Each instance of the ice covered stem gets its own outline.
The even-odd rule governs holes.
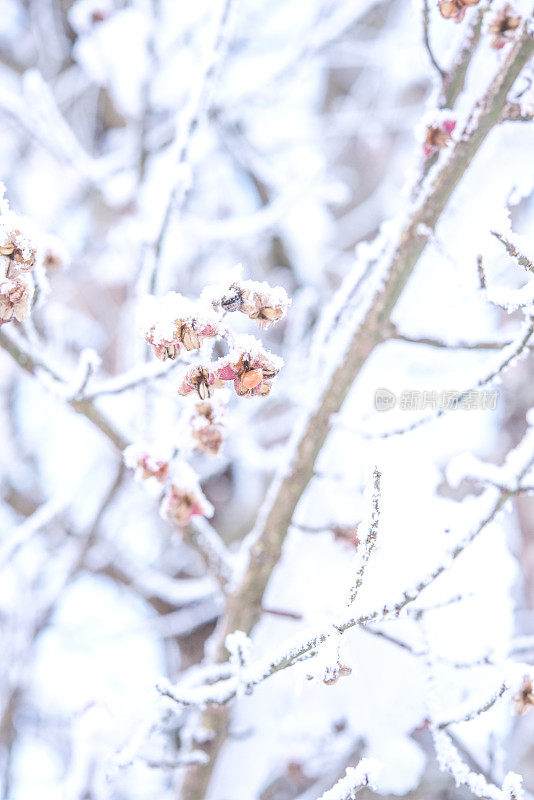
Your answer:
[[[368,358],[377,346],[389,337],[391,314],[428,242],[428,230],[434,229],[454,190],[491,129],[497,123],[508,93],[520,71],[534,51],[534,39],[524,31],[521,38],[515,43],[487,93],[474,110],[478,123],[471,131],[465,132],[451,150],[451,155],[434,179],[423,202],[407,219],[388,263],[384,282],[369,301],[367,309],[352,333],[344,356],[327,377],[320,399],[301,427],[293,448],[289,466],[285,464],[274,480],[259,519],[259,525],[255,542],[251,548],[248,567],[229,607],[226,617],[227,633],[238,628],[249,632],[261,615],[261,598],[273,569],[279,559],[283,542],[297,504],[313,476],[315,463],[330,431],[332,417],[339,412],[354,381]]]
[[[491,231],[492,235],[502,244],[510,256],[517,260],[517,263],[526,270],[534,273],[534,266],[533,262],[518,250],[513,243],[509,241],[500,233],[495,231]]]
[[[525,25],[483,98],[477,103],[472,116],[478,122],[466,130],[451,148],[450,156],[434,178],[422,202],[408,218],[399,236],[389,262],[384,282],[369,302],[367,310],[353,331],[345,355],[327,377],[321,397],[315,409],[300,427],[289,464],[275,478],[262,512],[255,542],[250,551],[249,563],[241,582],[229,598],[225,615],[220,626],[220,645],[216,653],[220,661],[226,660],[223,643],[228,634],[237,629],[250,633],[262,613],[262,598],[272,572],[280,557],[282,546],[296,506],[312,478],[316,461],[330,431],[332,417],[339,412],[355,379],[375,347],[388,338],[391,314],[428,242],[428,230],[434,230],[453,192],[492,128],[498,123],[509,92],[520,72],[534,52],[534,40]],[[203,713],[202,724],[214,734],[205,750],[210,760],[203,766],[193,766],[186,771],[182,791],[182,800],[201,800],[205,795],[218,753],[228,732],[229,710],[225,707],[214,707]]]
[[[368,531],[364,546],[362,555],[357,557],[359,562],[355,581],[350,590],[349,595],[349,604],[352,604],[356,598],[361,588],[368,563],[376,544],[379,525],[380,513],[381,483],[381,474],[377,467],[374,467],[372,475],[372,492],[370,504],[370,514],[368,524]]]
[[[361,789],[368,786],[375,790],[376,778],[381,768],[381,764],[375,758],[362,758],[356,767],[351,767],[347,768],[346,773],[335,785],[321,796],[318,800],[353,800]]]

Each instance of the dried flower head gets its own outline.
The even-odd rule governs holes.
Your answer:
[[[439,0],[438,5],[441,15],[446,19],[452,19],[454,22],[459,23],[464,19],[467,8],[471,6],[476,6],[480,0]]]
[[[195,516],[203,516],[203,512],[201,504],[199,503],[195,493],[171,484],[166,490],[163,502],[161,508],[162,515],[169,519],[179,527],[184,527],[190,523],[191,519]]]
[[[24,322],[28,318],[31,308],[34,291],[33,279],[29,276],[19,275],[11,279],[0,281],[0,324],[15,319],[20,322]]]
[[[136,478],[143,480],[147,480],[153,478],[160,483],[165,483],[169,474],[169,460],[161,454],[151,453],[145,446],[133,444],[126,448],[123,455],[125,465],[130,468],[135,469]]]
[[[182,379],[178,392],[181,396],[187,396],[195,390],[201,400],[206,400],[211,397],[212,389],[222,385],[216,378],[216,376],[211,365],[204,366],[199,364],[195,364],[187,369]]]
[[[220,359],[215,366],[215,374],[221,381],[233,381],[235,390],[238,395],[250,397],[259,395],[264,396],[269,394],[273,379],[278,373],[283,363],[281,359],[267,350],[254,337],[242,336],[227,357]]]
[[[223,431],[217,426],[205,426],[197,429],[194,429],[192,435],[196,445],[197,449],[210,455],[218,455],[221,449],[224,439]]]
[[[323,683],[327,685],[331,685],[337,683],[339,678],[348,676],[352,674],[352,670],[349,666],[345,665],[338,661],[334,666],[330,667],[325,670],[325,674],[323,679]]]
[[[202,304],[194,302],[177,293],[171,292],[164,297],[159,299],[151,298],[152,304],[149,315],[151,320],[146,328],[145,339],[153,347],[155,355],[161,360],[176,359],[182,347],[187,351],[198,350],[205,339],[214,337],[219,334],[219,317],[213,309]]]
[[[156,341],[154,337],[154,326],[146,333],[145,338],[146,342],[152,346],[154,353],[158,359],[164,361],[168,359],[174,360],[178,357],[180,350],[179,344],[171,341],[161,341],[163,340]]]
[[[436,152],[448,146],[452,139],[451,135],[456,126],[456,121],[452,119],[446,119],[439,123],[427,126],[426,137],[423,146],[423,152],[426,159]]]
[[[272,288],[265,284],[253,284],[253,282],[247,282],[254,285],[250,287],[244,286],[241,293],[241,311],[251,319],[255,320],[260,329],[267,329],[270,325],[284,317],[287,312],[287,308],[289,300],[285,291],[282,287],[276,287]]]
[[[36,261],[36,248],[27,236],[23,235],[19,229],[14,227],[14,223],[9,219],[0,225],[0,252],[3,276],[9,278],[17,276],[21,272],[28,272],[34,268]]]
[[[534,704],[534,690],[531,679],[529,675],[525,675],[522,684],[518,693],[514,696],[515,708],[517,715],[524,715]]]
[[[181,461],[172,463],[170,471],[170,481],[166,487],[164,497],[160,509],[162,516],[170,520],[178,527],[183,527],[190,523],[191,519],[195,516],[203,516],[208,517],[213,514],[213,508],[201,491],[196,474],[186,463]]]
[[[207,400],[196,404],[195,411],[190,420],[192,437],[197,449],[210,455],[217,455],[221,448],[224,438],[224,425],[223,420],[225,404],[214,400]]]
[[[500,50],[508,43],[514,39],[515,33],[521,22],[521,18],[514,10],[510,4],[506,4],[503,8],[498,11],[488,28],[488,32],[492,34],[491,47],[496,50]]]
[[[203,298],[211,302],[214,308],[229,312],[241,311],[255,321],[260,329],[265,329],[285,316],[290,301],[284,288],[280,286],[272,287],[266,282],[247,280],[241,280],[239,267],[239,276],[228,285],[208,287],[203,292]]]
[[[220,305],[224,311],[233,312],[240,310],[242,302],[242,293],[238,283],[234,283],[230,285],[227,293],[223,295],[220,301]]]

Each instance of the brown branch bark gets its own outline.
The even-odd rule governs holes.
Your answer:
[[[534,41],[525,27],[493,81],[486,94],[473,110],[472,118],[477,120],[477,125],[465,130],[453,148],[448,159],[434,179],[423,202],[411,215],[399,237],[390,263],[388,275],[381,289],[377,291],[361,324],[355,330],[344,357],[332,374],[317,408],[309,417],[297,444],[288,470],[275,480],[264,515],[260,533],[250,552],[250,561],[239,586],[229,598],[225,616],[220,626],[217,658],[222,661],[226,659],[224,644],[227,634],[237,629],[250,632],[261,616],[263,595],[272,572],[280,557],[282,546],[295,509],[314,473],[314,465],[330,431],[332,416],[338,413],[354,381],[371,353],[386,338],[391,314],[427,244],[429,230],[433,231],[457,185],[493,127],[498,123],[509,92],[520,72],[534,51]],[[217,756],[228,733],[229,721],[228,707],[209,707],[202,716],[202,726],[213,734],[205,747],[209,760],[205,765],[193,765],[186,772],[182,788],[182,800],[202,800],[206,793]]]

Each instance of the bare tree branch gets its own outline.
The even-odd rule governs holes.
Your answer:
[[[41,371],[45,371],[55,380],[62,383],[64,379],[45,361],[32,353],[22,342],[9,335],[5,330],[0,330],[0,346],[28,373],[35,376]],[[65,402],[75,411],[83,415],[105,435],[121,452],[128,444],[127,439],[103,413],[95,405],[89,397],[78,400],[73,398],[65,398]]]
[[[251,547],[248,567],[239,586],[229,599],[227,612],[221,625],[217,658],[225,661],[224,642],[228,634],[235,630],[250,632],[261,615],[263,595],[272,572],[280,557],[282,545],[296,507],[314,473],[315,462],[331,428],[331,419],[340,409],[353,383],[367,359],[378,344],[384,340],[391,313],[429,240],[425,230],[433,231],[462,176],[492,129],[499,121],[507,96],[517,77],[534,51],[534,42],[526,24],[485,95],[472,112],[478,123],[466,128],[452,149],[450,156],[432,182],[423,201],[410,214],[383,269],[383,279],[379,289],[374,292],[363,319],[359,320],[343,357],[330,375],[317,408],[300,428],[295,441],[289,470],[285,467],[272,485]],[[202,724],[213,734],[206,751],[210,761],[206,765],[190,767],[186,773],[182,790],[182,800],[202,800],[206,793],[216,758],[228,732],[229,718],[227,710],[216,708],[205,711]],[[430,579],[419,584],[416,596],[445,569],[441,566]],[[483,527],[492,519],[507,499],[507,495],[503,495]],[[303,646],[303,654],[308,652],[318,643],[312,639]],[[284,666],[272,664],[273,673]],[[407,596],[399,610],[411,601]],[[465,548],[460,545],[453,559]]]

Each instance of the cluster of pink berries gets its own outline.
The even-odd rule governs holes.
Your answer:
[[[31,272],[34,268],[36,263],[36,249],[29,237],[21,232],[22,224],[14,215],[6,214],[4,218],[0,220],[0,324],[14,320],[22,322],[28,318],[31,308],[35,287]]]
[[[265,282],[245,281],[238,275],[217,287],[206,287],[198,301],[193,301],[173,291],[161,298],[149,298],[145,329],[145,339],[151,346],[156,357],[162,360],[182,358],[187,362],[189,352],[202,350],[203,357],[187,365],[179,383],[178,394],[182,396],[197,395],[200,401],[196,403],[188,421],[188,432],[184,438],[185,445],[180,451],[192,446],[198,451],[211,455],[219,454],[224,438],[224,416],[226,401],[213,392],[231,382],[238,397],[267,396],[283,364],[282,359],[272,353],[254,336],[233,334],[226,325],[226,314],[238,311],[255,321],[260,329],[266,329],[284,317],[290,301],[283,287],[271,287]],[[136,476],[162,496],[161,513],[179,527],[186,526],[195,515],[210,516],[212,509],[201,491],[196,475],[186,463],[172,454],[160,455],[143,446],[132,446],[124,452],[125,463],[136,471]],[[228,353],[212,361],[210,351],[217,340],[226,344]]]

